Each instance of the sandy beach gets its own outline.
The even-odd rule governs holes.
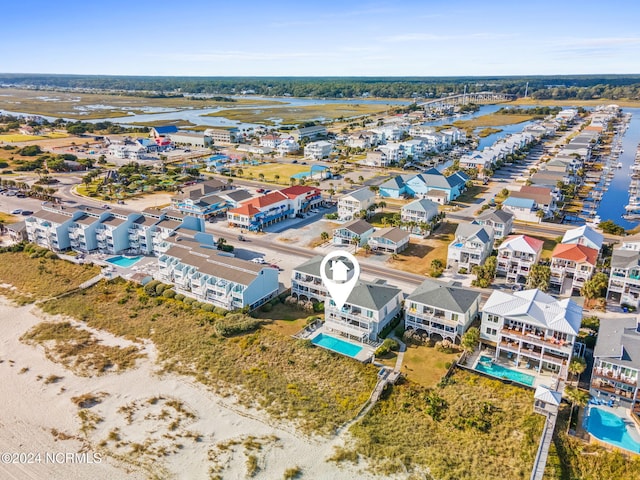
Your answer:
[[[32,327],[44,321],[62,321],[55,317],[48,317],[34,306],[16,307],[0,298],[0,383],[0,453],[5,453],[0,464],[0,479],[144,479],[155,475],[159,478],[222,479],[244,479],[252,469],[254,479],[281,479],[287,469],[298,467],[301,472],[300,478],[360,479],[375,478],[364,470],[364,463],[354,466],[339,466],[326,460],[333,452],[334,445],[342,445],[343,438],[311,439],[300,434],[290,425],[277,425],[262,413],[241,408],[230,398],[221,398],[188,377],[159,374],[160,366],[155,363],[155,350],[152,344],[139,345],[146,356],[138,360],[135,368],[119,373],[115,372],[93,377],[79,376],[63,366],[48,359],[42,346],[25,344],[18,339]],[[131,342],[74,322],[80,328],[86,328],[105,345],[130,346]],[[77,405],[81,396],[92,399],[83,408]],[[58,455],[66,452],[87,454],[68,457]],[[16,452],[12,459],[5,454]]]

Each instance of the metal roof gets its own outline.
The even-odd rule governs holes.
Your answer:
[[[412,301],[444,310],[465,314],[481,297],[480,293],[468,288],[464,288],[456,287],[447,282],[447,284],[426,278],[420,286],[419,286],[408,296],[407,301]]]
[[[631,318],[601,318],[597,341],[594,350],[594,357],[598,358],[606,358],[610,360],[615,360],[614,363],[638,369],[640,369],[640,334],[637,329],[637,319],[633,317]]]

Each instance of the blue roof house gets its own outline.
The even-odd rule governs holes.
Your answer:
[[[391,198],[401,198],[407,193],[405,181],[412,177],[415,175],[399,175],[392,178],[380,185],[378,194],[382,197]]]
[[[417,197],[423,198],[429,196],[429,192],[436,190],[443,192],[446,196],[446,202],[449,202],[459,197],[466,187],[466,183],[470,178],[462,172],[457,172],[446,178],[441,172],[433,168],[415,176],[406,182],[406,186],[407,194]]]
[[[173,125],[170,125],[166,126],[159,126],[151,127],[151,132],[154,137],[159,137],[178,132],[178,130],[177,126]]]
[[[502,206],[503,210],[513,214],[516,220],[531,222],[540,222],[540,218],[537,217],[537,210],[535,200],[527,198],[512,197],[510,196],[503,202]]]

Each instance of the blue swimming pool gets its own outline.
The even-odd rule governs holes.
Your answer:
[[[502,379],[506,379],[529,386],[533,386],[535,377],[524,373],[501,366],[493,362],[491,357],[485,356],[481,356],[475,368],[477,371]]]
[[[640,453],[640,444],[630,435],[629,430],[634,428],[630,420],[626,420],[609,411],[593,407],[589,409],[585,427],[588,432],[599,440],[629,451],[636,453]]]
[[[107,262],[111,263],[118,266],[125,268],[129,268],[140,260],[143,256],[129,257],[118,256],[107,259]]]
[[[330,335],[321,333],[312,339],[312,343],[319,346],[338,353],[354,358],[359,354],[363,347]]]

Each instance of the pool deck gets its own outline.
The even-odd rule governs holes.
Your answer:
[[[495,364],[507,369],[511,370],[534,377],[534,382],[532,386],[526,385],[515,381],[513,382],[534,389],[540,386],[544,386],[552,388],[556,388],[556,376],[549,372],[539,372],[535,369],[532,368],[528,369],[515,366],[512,361],[506,361],[502,358],[496,359],[494,357],[494,353],[487,351],[483,351],[473,360],[472,369],[477,372],[476,367],[482,356],[487,356],[491,358]],[[480,372],[492,376],[490,373]]]
[[[338,338],[342,340],[353,344],[362,347],[362,350],[354,357],[346,356],[357,360],[364,363],[372,361],[374,354],[374,348],[370,345],[353,340],[340,335],[339,333],[327,328],[323,325],[313,330],[313,331],[305,337],[311,340],[320,334],[323,334]],[[341,353],[330,349],[326,349],[335,353]],[[320,345],[316,345],[320,348],[325,348]]]
[[[629,409],[619,406],[610,407],[607,405],[597,405],[589,404],[588,407],[589,412],[591,408],[597,408],[601,410],[606,411],[615,415],[622,419],[625,425],[630,428],[628,430],[629,434],[636,442],[640,443],[640,431],[638,426],[630,416],[631,415]],[[600,442],[604,442],[591,434],[588,434]],[[629,450],[622,449],[626,452]]]

